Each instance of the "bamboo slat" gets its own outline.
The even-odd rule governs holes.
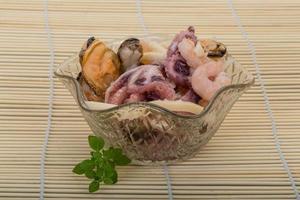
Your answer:
[[[45,30],[44,0],[10,1],[0,0],[0,146],[0,200],[40,199],[40,158],[48,116],[49,80],[48,76],[50,59],[47,34]],[[169,171],[174,199],[295,199],[295,194],[276,148],[270,119],[267,112],[259,80],[235,105],[212,140],[192,159],[169,166]],[[300,191],[300,53],[300,1],[296,0],[252,0],[233,0],[233,4],[248,35],[256,50],[256,56],[274,117],[282,150],[295,181],[299,193]],[[128,166],[119,168],[119,181],[117,185],[103,187],[100,192],[91,195],[87,191],[88,181],[83,177],[75,176],[71,171],[74,164],[90,155],[86,138],[91,132],[69,93],[55,77],[54,82],[54,94],[49,143],[47,149],[45,164],[45,199],[69,200],[80,199],[169,199],[164,168],[148,166]],[[78,51],[87,37],[94,35],[108,41],[117,38],[133,35],[139,36],[145,34],[140,21],[136,1],[132,0],[115,0],[109,1],[87,0],[72,0],[68,1],[48,0],[49,24],[54,50],[54,66],[58,66],[64,60]],[[141,1],[141,11],[146,26],[150,34],[173,34],[189,25],[194,25],[200,37],[216,38],[226,44],[232,55],[252,73],[256,73],[251,54],[247,44],[236,24],[226,0],[208,1],[190,0],[186,1],[172,0],[168,1],[153,0]]]

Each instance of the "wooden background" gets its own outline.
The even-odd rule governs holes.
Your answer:
[[[41,0],[0,0],[0,199],[6,200],[29,199],[165,199],[222,199],[295,199],[300,190],[300,36],[300,0],[233,0],[233,2],[224,0],[153,1],[117,0],[104,1],[90,0],[49,0],[49,2]],[[186,28],[189,25],[194,25],[199,36],[206,37],[215,37],[226,44],[230,52],[255,75],[256,69],[252,58],[256,58],[265,90],[259,80],[236,104],[213,139],[195,158],[185,162],[169,166],[172,195],[168,193],[167,181],[163,167],[151,167],[131,166],[119,168],[119,181],[116,186],[103,186],[101,191],[95,194],[88,194],[87,189],[88,181],[83,177],[75,176],[71,171],[74,164],[89,155],[87,137],[91,132],[69,93],[57,79],[49,79],[49,72],[69,56],[77,52],[87,37],[93,35],[106,40],[132,35],[163,33],[170,34]],[[231,10],[233,6],[243,28],[256,51],[251,54],[251,49],[247,43]],[[266,92],[270,105],[266,105],[262,91]],[[43,150],[45,154],[45,166],[43,174],[43,161],[41,157]],[[45,135],[49,134],[48,144],[45,143]],[[269,107],[273,115],[273,121],[268,111]],[[53,82],[53,99],[50,91]],[[40,181],[45,178],[44,187]],[[290,170],[289,176],[286,169]]]

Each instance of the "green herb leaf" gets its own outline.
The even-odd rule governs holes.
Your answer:
[[[103,179],[104,183],[107,184],[113,184],[117,182],[117,173],[115,169],[115,165],[109,161],[106,161],[104,166]]]
[[[99,188],[100,186],[99,181],[95,180],[93,181],[89,184],[89,192],[91,193],[96,191],[100,189]]]
[[[100,152],[93,152],[93,155],[92,153],[93,158],[97,159],[101,159],[102,155]]]
[[[118,175],[116,171],[117,170],[112,170],[114,171],[110,174],[112,175],[108,177],[104,177],[104,178],[103,180],[105,184],[115,184],[118,180]]]
[[[91,170],[85,172],[85,176],[90,179],[94,179],[96,176],[96,175],[95,171]]]
[[[84,174],[85,170],[84,172],[84,169],[82,169],[80,164],[82,163],[78,163],[73,169],[72,172],[79,175]]]
[[[90,135],[88,138],[89,144],[89,145],[93,150],[97,151],[101,150],[104,146],[104,140],[102,138]]]
[[[114,156],[118,155],[122,155],[122,150],[119,148],[114,148],[112,149]]]
[[[113,174],[115,170],[114,164],[108,161],[107,161],[105,162],[104,163],[104,167],[103,165],[104,171],[104,175],[102,176],[107,177],[111,177]]]
[[[130,163],[131,162],[129,158],[123,154],[122,155],[122,150],[119,148],[114,148],[110,147],[108,150],[104,151],[103,152],[103,156],[112,161],[117,165],[126,165]]]
[[[92,152],[92,159],[95,163],[97,165],[101,164],[103,159],[102,157],[102,153],[98,152]]]
[[[96,170],[96,176],[100,178],[102,178],[104,172],[103,168],[102,168],[98,166]]]
[[[80,167],[85,171],[83,172],[89,171],[93,169],[94,169],[95,165],[95,163],[91,160],[87,159],[85,160],[80,163]]]
[[[115,161],[116,165],[125,166],[123,165],[128,165],[131,161],[127,156],[123,155],[120,155],[116,157],[114,161]]]
[[[111,147],[106,150],[103,149],[104,145],[104,140],[95,136],[90,135],[88,138],[89,144],[92,149],[91,153],[90,151],[91,158],[84,160],[76,165],[73,169],[73,172],[77,174],[85,174],[86,178],[93,179],[89,186],[89,191],[92,192],[99,190],[100,184],[102,181],[105,184],[115,184],[118,180],[118,176],[117,172],[115,168],[116,165],[126,165],[130,163],[130,159],[125,155],[121,152],[123,151],[119,148],[115,148]]]
[[[116,165],[128,165],[131,161],[126,155],[122,154],[122,150],[120,148],[116,148],[112,150],[113,152],[113,159]]]
[[[111,146],[109,149],[105,150],[103,150],[103,156],[108,159],[113,159],[114,157],[114,150]]]

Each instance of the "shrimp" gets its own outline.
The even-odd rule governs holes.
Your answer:
[[[193,90],[203,99],[207,101],[209,101],[213,96],[216,92],[218,90],[222,87],[230,84],[230,78],[228,78],[225,72],[221,72],[219,73],[215,76],[210,76],[213,74],[209,74],[211,68],[215,68],[217,67],[217,63],[213,61],[210,61],[195,70],[191,78],[191,82]]]
[[[215,64],[211,65],[204,65],[202,66],[207,68],[207,73],[209,77],[215,77],[220,73],[224,71],[225,65],[225,61],[224,59],[220,59],[216,61],[212,60],[209,61]],[[202,67],[201,65],[200,67]]]
[[[178,49],[183,58],[184,58],[189,66],[193,68],[196,68],[205,63],[208,62],[207,53],[205,53],[201,45],[200,41],[197,41],[196,45],[195,47],[195,43],[191,40],[186,38],[182,38],[184,39],[178,44]]]

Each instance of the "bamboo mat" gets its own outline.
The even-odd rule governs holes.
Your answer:
[[[0,0],[0,164],[0,199],[6,200],[29,199],[202,199],[295,199],[300,190],[300,1],[296,0],[234,0],[233,2],[224,0],[153,1],[115,0],[111,1],[83,0],[62,1],[58,0],[29,0],[25,1],[17,0],[6,1]],[[49,78],[49,68],[55,67],[69,56],[78,51],[81,45],[88,36],[95,35],[105,40],[113,39],[130,35],[142,35],[148,33],[174,33],[193,24],[200,35],[206,37],[215,37],[226,44],[233,55],[255,75],[258,71],[263,84],[257,79],[254,87],[241,97],[227,117],[219,131],[201,152],[194,158],[168,167],[169,177],[163,167],[131,166],[119,168],[120,179],[117,185],[103,187],[101,191],[95,194],[88,194],[87,189],[88,181],[84,178],[72,174],[71,170],[75,163],[89,156],[87,137],[91,132],[69,93],[57,79],[53,78],[53,99],[50,91],[52,82]],[[48,144],[45,143],[45,135],[49,133]],[[44,148],[45,162],[41,158]]]

